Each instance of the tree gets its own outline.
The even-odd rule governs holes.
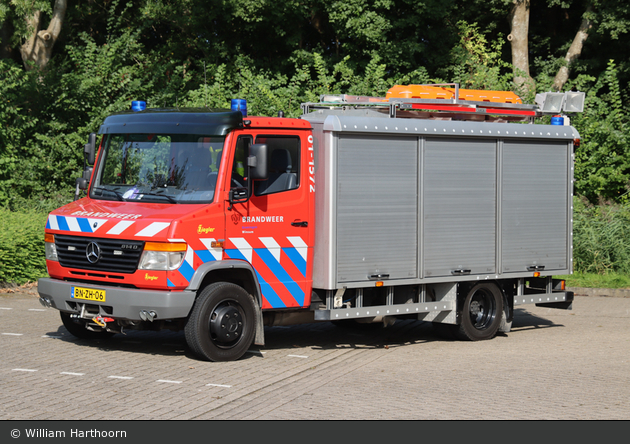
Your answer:
[[[41,70],[47,65],[53,55],[53,47],[59,38],[68,6],[68,0],[57,0],[53,2],[45,0],[11,0],[10,5],[4,4],[0,5],[0,57],[15,59],[16,55],[15,47],[19,47],[19,51],[23,65],[28,70],[35,68]],[[48,27],[44,26],[48,19]]]
[[[526,95],[535,90],[535,83],[530,75],[529,62],[528,34],[529,30],[530,0],[513,0],[513,4],[509,15],[509,19],[511,31],[507,38],[511,45],[512,58],[512,62],[514,70],[514,83],[522,90],[524,95]]]
[[[583,17],[582,22],[564,59],[565,63],[559,69],[554,79],[553,88],[557,91],[561,91],[568,79],[571,66],[581,55],[588,35],[593,26],[593,22],[590,18],[593,12],[592,5],[589,4]]]
[[[31,15],[26,17],[27,28],[29,35],[26,40],[21,46],[20,50],[25,67],[29,70],[32,65],[28,62],[33,62],[36,67],[41,70],[46,66],[52,56],[52,49],[60,34],[67,8],[67,0],[55,0],[52,16],[47,29],[42,29],[45,15],[41,10],[35,10]]]

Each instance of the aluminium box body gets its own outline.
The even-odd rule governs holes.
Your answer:
[[[375,280],[382,280],[386,286],[458,281],[530,277],[538,270],[542,275],[569,274],[572,269],[572,226],[573,140],[580,137],[571,126],[391,118],[370,113],[319,110],[301,117],[311,122],[314,134],[316,203],[314,265],[314,288],[329,290],[373,286]]]

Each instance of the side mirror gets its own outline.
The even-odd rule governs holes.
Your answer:
[[[96,133],[91,133],[88,138],[88,143],[84,145],[84,154],[86,155],[86,159],[88,164],[93,165],[95,161],[96,147]]]
[[[87,190],[88,186],[88,180],[86,180],[86,179],[82,177],[75,180],[77,189],[82,190]]]
[[[268,148],[266,144],[254,144],[249,147],[250,154],[247,160],[247,164],[249,169],[249,175],[252,180],[264,180],[268,178],[268,165],[267,158]]]

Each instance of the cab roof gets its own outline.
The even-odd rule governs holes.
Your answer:
[[[241,112],[224,109],[192,108],[185,109],[179,108],[175,109],[148,109],[144,111],[128,111],[112,114],[105,119],[99,130],[99,134],[125,134],[130,133],[153,134],[196,134],[224,136],[232,130],[243,127],[243,117]]]

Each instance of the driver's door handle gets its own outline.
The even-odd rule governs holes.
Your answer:
[[[292,226],[301,227],[306,227],[308,226],[308,222],[306,221],[295,221],[291,223]]]

